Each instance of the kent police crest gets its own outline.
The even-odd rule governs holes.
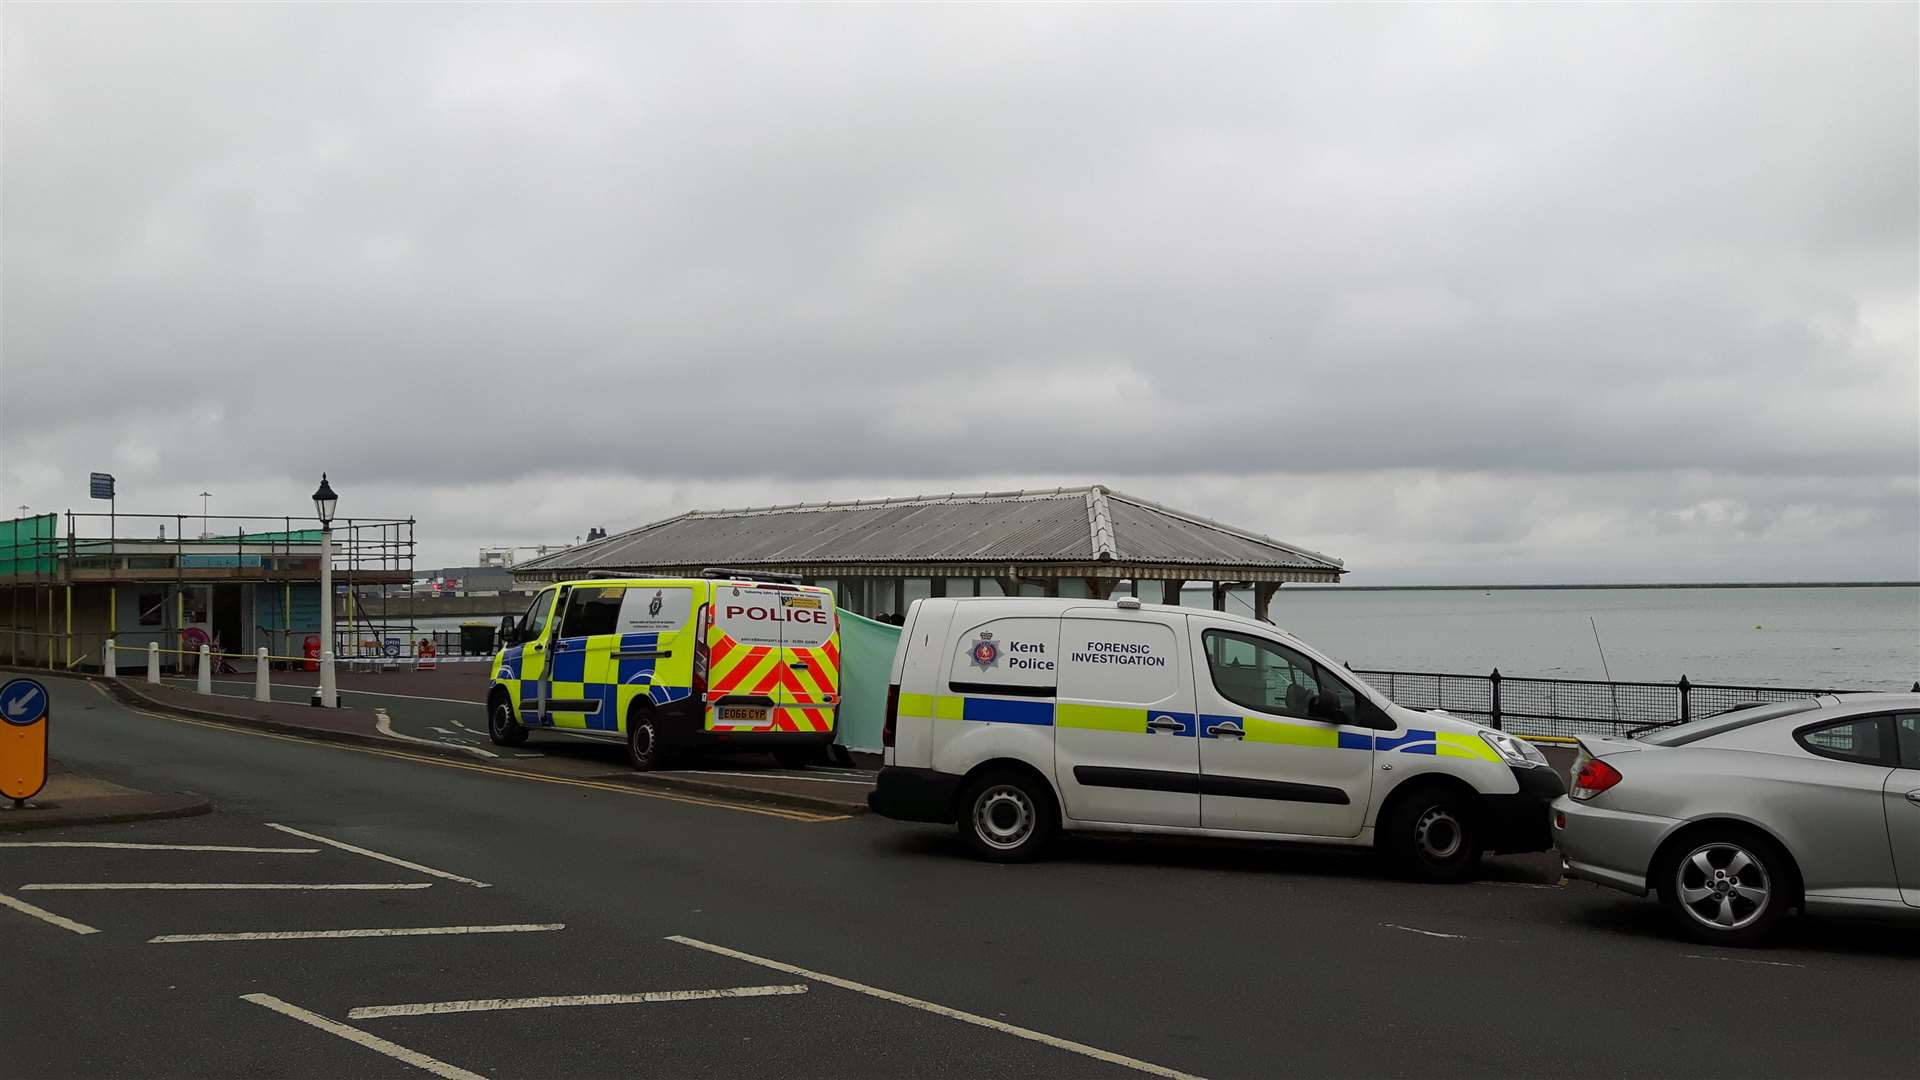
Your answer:
[[[990,631],[982,631],[970,651],[971,664],[984,671],[996,665],[999,658],[999,647]]]
[[[663,590],[657,592],[651,600],[648,607],[648,614],[649,618],[657,617],[662,607],[663,601]]]

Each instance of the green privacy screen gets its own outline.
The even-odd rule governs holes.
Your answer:
[[[0,522],[0,577],[53,575],[57,569],[56,546],[57,515],[47,514]],[[882,679],[887,675],[883,670]]]
[[[841,639],[841,701],[837,717],[836,743],[851,749],[878,752],[882,749],[882,730],[892,661],[902,628],[870,620],[842,609],[838,611]]]

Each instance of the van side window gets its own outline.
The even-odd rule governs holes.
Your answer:
[[[546,625],[555,595],[555,590],[549,589],[543,591],[532,601],[522,621],[523,627],[520,639],[524,641],[533,641],[539,638]]]
[[[616,633],[622,603],[626,591],[625,587],[591,587],[577,586],[571,590],[565,614],[560,625],[560,637],[569,638]]]
[[[1356,723],[1358,714],[1355,693],[1307,657],[1276,642],[1230,632],[1209,630],[1203,638],[1213,684],[1222,697],[1244,707],[1271,714],[1345,724]]]

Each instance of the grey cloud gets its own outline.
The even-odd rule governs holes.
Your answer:
[[[126,7],[10,8],[5,45],[4,501],[60,502],[103,451],[154,486],[207,471],[265,498],[324,466],[465,531],[462,491],[534,493],[675,485],[684,507],[757,485],[779,499],[985,485],[986,477],[1133,479],[1178,504],[1191,475],[1239,486],[1210,511],[1279,532],[1308,526],[1257,494],[1275,476],[1363,494],[1383,531],[1423,521],[1425,494],[1477,492],[1480,476],[1615,500],[1635,565],[1653,565],[1668,533],[1774,537],[1797,503],[1758,490],[1828,486],[1825,510],[1920,530],[1898,505],[1919,469],[1920,79],[1914,8],[1236,8]],[[1490,503],[1435,544],[1546,565],[1564,539],[1541,527],[1558,509],[1535,499]],[[1693,503],[1667,505],[1671,476],[1704,476]],[[1685,514],[1715,493],[1750,507],[1738,515]]]

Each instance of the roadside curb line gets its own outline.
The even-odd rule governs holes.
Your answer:
[[[123,679],[111,679],[89,673],[40,671],[36,673],[98,683],[124,705],[241,728],[252,728],[311,741],[355,744],[474,764],[477,760],[465,751],[391,739],[376,735],[316,728],[279,721],[188,707],[147,697]],[[631,772],[599,775],[593,779],[635,786],[727,798],[732,801],[846,815],[867,814],[869,808],[811,796],[738,787],[712,781]],[[529,775],[544,775],[503,765],[510,771],[525,771]],[[0,670],[15,670],[2,664]]]
[[[46,817],[24,816],[34,814],[33,810],[0,812],[0,834],[59,827],[104,825],[198,816],[210,813],[214,807],[212,801],[206,797],[188,793],[169,795],[144,793],[138,796],[112,796],[108,798],[128,800],[139,799],[144,801],[165,800],[161,805],[147,809],[115,810],[62,817],[58,816],[64,807],[46,808],[43,812],[54,816]]]

